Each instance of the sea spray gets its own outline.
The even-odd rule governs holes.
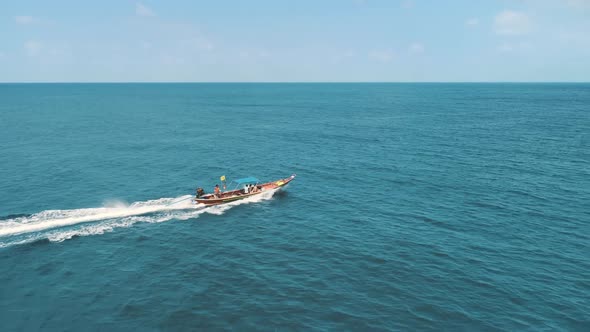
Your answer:
[[[0,247],[5,247],[13,245],[33,242],[45,238],[53,242],[60,242],[76,236],[83,236],[103,234],[118,228],[130,227],[139,222],[155,223],[173,220],[185,220],[197,218],[201,214],[205,213],[221,215],[233,207],[244,204],[255,203],[272,198],[276,190],[271,190],[259,195],[249,197],[245,199],[221,205],[209,206],[194,203],[189,195],[172,198],[163,198],[133,203],[128,205],[120,201],[108,201],[104,207],[67,210],[47,210],[34,214],[5,220],[0,223]]]

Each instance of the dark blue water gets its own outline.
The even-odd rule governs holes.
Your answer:
[[[181,330],[447,330],[451,331],[590,330],[590,84],[91,84],[17,85],[0,84],[0,322],[2,331]],[[249,175],[272,181],[296,172],[298,176],[285,192],[239,204],[201,209],[184,200],[199,185],[211,190],[222,174],[232,179]]]

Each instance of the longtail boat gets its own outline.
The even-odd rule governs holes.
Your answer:
[[[214,205],[226,203],[243,199],[262,194],[271,190],[282,189],[294,179],[296,175],[294,174],[289,177],[270,182],[262,183],[256,178],[250,177],[238,179],[231,182],[236,184],[234,189],[227,191],[221,191],[217,195],[213,193],[209,194],[205,194],[201,188],[197,189],[197,193],[194,202],[209,205]],[[226,180],[224,176],[222,180]]]

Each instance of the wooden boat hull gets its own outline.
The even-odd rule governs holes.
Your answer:
[[[203,196],[199,198],[195,198],[195,202],[199,204],[212,205],[216,205],[235,201],[262,194],[270,190],[283,188],[288,184],[295,178],[295,174],[290,176],[290,177],[278,180],[257,185],[260,189],[256,192],[245,194],[242,189],[234,190],[220,193],[220,197],[216,197],[214,194],[208,194]]]

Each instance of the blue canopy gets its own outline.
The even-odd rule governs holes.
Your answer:
[[[260,181],[256,178],[252,177],[246,177],[248,178],[244,178],[235,180],[233,181],[238,184],[253,183],[257,183]]]

